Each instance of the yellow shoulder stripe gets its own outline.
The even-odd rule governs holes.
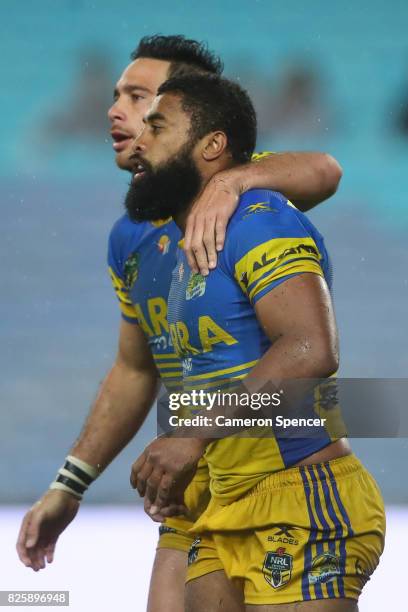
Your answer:
[[[314,271],[318,269],[321,274],[320,262],[321,256],[314,240],[310,237],[286,238],[274,238],[257,246],[244,255],[235,265],[235,277],[244,292],[248,295],[248,288],[261,278],[265,279],[266,274],[270,272],[267,278],[269,283],[288,274],[295,273],[288,270],[293,268],[295,262],[299,259],[297,271]],[[312,270],[310,265],[315,262]]]
[[[122,313],[126,316],[133,319],[138,319],[137,312],[133,305],[129,296],[126,288],[122,279],[118,276],[117,276],[112,267],[109,267],[109,272],[116,295],[119,301],[119,305]]]

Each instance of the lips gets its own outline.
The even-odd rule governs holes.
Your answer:
[[[138,180],[143,177],[146,173],[146,169],[142,162],[140,162],[135,165],[133,175],[133,180],[134,182]]]
[[[111,132],[111,136],[113,140],[113,149],[118,152],[125,150],[129,145],[133,139],[132,135],[122,130],[113,129]]]

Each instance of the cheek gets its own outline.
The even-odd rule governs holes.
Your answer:
[[[131,147],[129,147],[123,151],[116,153],[115,160],[117,165],[120,169],[132,171],[133,167],[132,163],[129,159],[130,156],[132,151],[131,152]]]
[[[160,167],[167,164],[167,162],[173,157],[172,151],[167,148],[164,144],[157,143],[149,150],[149,154],[147,156],[150,162],[154,168]]]
[[[131,128],[133,133],[135,137],[141,132],[144,126],[143,119],[147,113],[150,107],[151,106],[144,101],[133,105],[129,109],[127,115],[128,123]]]

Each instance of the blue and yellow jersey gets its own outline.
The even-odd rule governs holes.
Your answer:
[[[154,222],[132,222],[125,213],[114,225],[109,236],[108,257],[109,272],[116,293],[123,318],[129,322],[139,324],[147,337],[157,368],[164,382],[173,387],[177,386],[176,379],[181,379],[181,365],[172,345],[167,320],[167,301],[171,280],[171,274],[176,262],[177,245],[182,233],[172,219]],[[260,151],[252,156],[252,161],[256,162],[273,153]]]
[[[183,362],[184,390],[202,389],[215,391],[231,387],[231,380],[244,379],[271,344],[257,320],[254,307],[258,300],[292,276],[306,272],[321,275],[331,287],[331,265],[322,237],[307,218],[293,206],[280,194],[266,190],[251,190],[243,195],[228,227],[224,249],[220,255],[217,268],[206,277],[191,273],[183,251],[178,249],[168,303],[168,317],[173,345]],[[304,439],[281,439],[273,437],[255,439],[231,437],[212,443],[207,450],[206,456],[210,469],[213,496],[229,499],[238,497],[270,473],[291,466],[330,443],[331,438],[324,428],[318,438]]]
[[[177,386],[176,381],[181,378],[181,365],[170,339],[167,318],[167,302],[172,270],[175,264],[177,245],[181,235],[180,231],[172,220],[152,223],[148,222],[135,223],[130,220],[128,215],[124,215],[115,223],[109,237],[108,260],[109,270],[123,318],[129,322],[139,324],[146,336],[158,370],[165,384],[168,379],[170,386]]]

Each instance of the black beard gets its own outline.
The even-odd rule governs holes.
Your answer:
[[[191,156],[193,146],[187,145],[174,157],[154,170],[147,164],[144,176],[131,183],[125,199],[125,207],[132,221],[155,221],[169,218],[185,211],[198,194],[201,186],[201,176]]]

